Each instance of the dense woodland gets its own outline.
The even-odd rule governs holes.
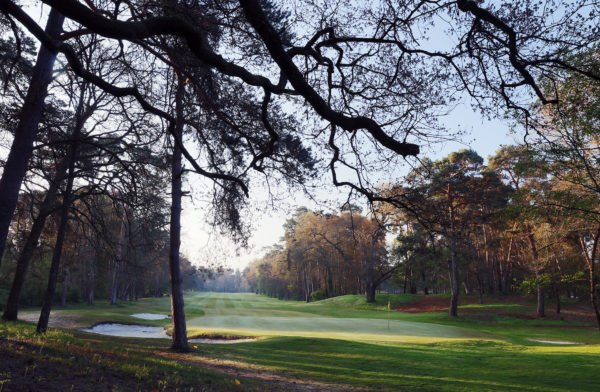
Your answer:
[[[544,316],[544,298],[587,297],[600,320],[597,303],[600,179],[598,90],[600,81],[598,5],[584,1],[411,1],[349,4],[303,1],[289,3],[270,0],[210,0],[178,1],[46,0],[30,3],[7,0],[0,2],[0,134],[2,174],[0,185],[0,293],[4,320],[16,321],[20,305],[42,305],[37,331],[45,333],[52,307],[61,302],[134,299],[141,296],[171,295],[173,349],[188,350],[183,294],[185,288],[241,286],[273,296],[309,300],[349,293],[364,293],[370,302],[383,283],[393,282],[407,292],[451,292],[450,315],[456,317],[458,294],[521,293],[538,295],[538,317]],[[182,198],[203,199],[209,225],[243,248],[253,232],[247,213],[254,193],[266,188],[271,205],[292,191],[313,197],[324,180],[349,201],[339,212],[297,210],[286,225],[284,239],[246,271],[210,279],[215,271],[201,271],[180,255]],[[446,127],[442,118],[463,101],[484,118],[506,118],[525,144],[504,147],[485,164],[475,151],[460,150],[437,162],[426,158],[433,145],[460,138],[463,130]],[[189,190],[187,178],[201,179]],[[351,203],[359,198],[364,212]],[[406,177],[396,174],[409,167]]]

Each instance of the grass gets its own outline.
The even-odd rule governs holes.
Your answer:
[[[373,389],[410,390],[467,391],[486,390],[597,391],[600,376],[597,371],[600,364],[598,347],[552,348],[545,346],[524,346],[503,342],[482,340],[407,344],[376,344],[328,339],[288,338],[279,337],[262,341],[251,345],[236,345],[229,347],[214,345],[205,349],[207,355],[239,362],[256,364],[301,378],[309,378],[373,388]]]
[[[460,318],[449,318],[445,312],[399,312],[387,310],[388,300],[393,307],[409,306],[424,297],[413,295],[378,295],[376,304],[367,304],[362,296],[344,296],[311,303],[279,300],[253,294],[195,293],[185,295],[188,335],[228,335],[261,337],[255,342],[224,345],[197,345],[198,349],[188,354],[170,355],[167,340],[159,340],[103,337],[77,332],[53,332],[43,341],[33,333],[33,326],[26,324],[0,324],[0,348],[9,343],[31,347],[33,351],[54,345],[56,351],[43,359],[57,366],[71,366],[69,346],[75,351],[111,353],[103,356],[102,368],[107,377],[112,373],[128,387],[142,389],[167,378],[161,389],[204,388],[230,391],[240,387],[232,377],[240,379],[244,390],[301,389],[306,380],[337,385],[343,390],[351,386],[384,390],[493,390],[596,391],[600,382],[600,335],[590,323],[574,320],[540,320],[511,316],[529,311],[528,304],[521,302],[493,301],[484,305],[464,304],[459,308]],[[106,321],[168,326],[171,320],[146,321],[131,317],[132,313],[169,313],[169,298],[142,300],[113,307],[102,302],[93,307],[81,306],[60,309],[52,316],[71,318],[78,328]],[[585,344],[567,346],[539,343],[530,339],[580,342]],[[79,367],[95,369],[96,365],[88,354]],[[277,374],[280,381],[264,380],[265,375]],[[206,372],[207,367],[235,375]],[[127,360],[123,361],[123,349],[127,354]]]
[[[250,380],[244,380],[243,385],[237,385],[234,378],[214,372],[204,370],[184,362],[172,360],[161,355],[165,350],[165,340],[143,339],[119,339],[53,330],[42,336],[35,334],[35,326],[29,323],[1,321],[0,329],[0,390],[11,391],[15,390],[62,391],[155,391],[172,390],[201,391],[224,390],[228,391],[265,390],[264,386],[259,386]]]

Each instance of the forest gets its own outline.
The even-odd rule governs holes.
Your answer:
[[[148,390],[345,390],[361,388],[433,390],[498,389],[524,390],[573,389],[560,374],[543,381],[542,363],[551,363],[579,380],[576,388],[593,391],[599,379],[579,364],[600,362],[600,271],[600,8],[594,1],[421,0],[336,2],[303,0],[0,0],[0,355],[10,359],[0,366],[0,390]],[[228,265],[229,255],[249,255],[260,229],[260,218],[273,212],[286,215],[281,237],[269,235],[270,247],[245,267]],[[493,138],[476,124],[494,123],[496,134],[510,134],[489,157],[482,157],[471,144]],[[384,365],[362,371],[367,359],[388,356],[407,368],[404,374]],[[191,252],[185,245],[207,243],[216,238],[224,247],[205,246],[210,257]],[[518,352],[519,369],[506,373],[506,352]],[[141,335],[99,333],[114,327],[142,329]],[[427,363],[453,363],[452,375],[438,366],[432,379]],[[492,358],[487,373],[477,357]],[[345,368],[336,373],[333,357],[339,358]],[[460,369],[461,352],[469,353],[464,369]],[[63,380],[52,379],[57,372],[69,375]],[[305,346],[320,354],[306,356]]]

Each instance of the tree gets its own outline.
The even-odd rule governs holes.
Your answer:
[[[512,204],[513,210],[518,216],[518,223],[522,225],[521,229],[529,245],[532,259],[532,265],[535,277],[537,296],[537,317],[545,317],[544,287],[541,275],[543,267],[539,254],[537,243],[532,225],[532,221],[543,219],[545,214],[542,209],[538,208],[542,204],[536,202],[536,195],[544,196],[544,191],[549,185],[546,180],[547,174],[547,169],[533,151],[528,150],[526,146],[502,146],[490,160],[490,167],[506,180],[515,190],[516,194]]]
[[[560,106],[548,108],[535,105],[538,114],[536,126],[539,132],[536,141],[537,151],[543,159],[548,162],[548,170],[554,179],[552,188],[548,195],[548,208],[557,209],[559,214],[569,219],[578,239],[588,273],[590,302],[600,327],[600,312],[598,303],[597,274],[596,268],[600,227],[600,163],[600,136],[598,129],[600,94],[600,84],[590,82],[575,72],[565,71],[554,85],[545,85],[546,90],[551,91],[561,102]],[[581,66],[585,65],[597,72],[600,68],[597,47],[587,52],[572,56],[571,60]]]
[[[387,191],[392,193],[403,192],[411,198],[412,209],[404,214],[409,222],[417,222],[434,235],[438,235],[443,237],[450,256],[450,272],[452,285],[449,312],[451,316],[457,316],[459,288],[459,269],[460,254],[466,255],[468,234],[471,228],[492,212],[481,209],[482,204],[492,206],[504,200],[497,192],[502,189],[496,176],[486,171],[483,165],[483,159],[473,150],[461,150],[438,161],[425,160],[422,165],[414,169],[407,177],[407,184],[405,188],[397,187]]]
[[[57,51],[42,44],[39,50],[37,58],[32,74],[28,90],[20,114],[15,136],[0,179],[0,263],[3,254],[9,227],[16,205],[22,181],[26,171],[28,162],[31,155],[34,139],[37,133],[47,89],[52,77],[52,73]],[[44,33],[51,39],[56,39],[61,32],[64,18],[57,10],[52,9],[49,16]]]

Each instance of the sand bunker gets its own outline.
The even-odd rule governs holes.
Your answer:
[[[200,338],[197,338],[193,339],[189,339],[189,342],[194,343],[217,344],[230,344],[248,342],[256,341],[258,339],[256,338],[251,338],[229,339],[220,339]]]
[[[162,314],[146,313],[138,313],[130,315],[133,317],[148,320],[160,320],[170,318],[170,317],[171,316]]]
[[[130,325],[114,323],[102,323],[89,328],[82,329],[82,331],[105,335],[124,337],[155,338],[169,338],[163,327],[156,327],[140,325]]]
[[[115,323],[102,323],[96,325],[91,328],[87,328],[81,329],[82,331],[97,334],[121,337],[152,338],[159,338],[170,339],[163,327],[158,327],[139,325],[131,325]],[[188,341],[192,343],[211,344],[229,344],[247,342],[257,340],[254,338],[228,339],[220,339],[198,338],[196,339],[191,339]]]
[[[528,339],[528,340],[540,343],[554,344],[561,345],[571,345],[582,344],[582,343],[566,341],[558,341],[546,340],[532,339]]]

